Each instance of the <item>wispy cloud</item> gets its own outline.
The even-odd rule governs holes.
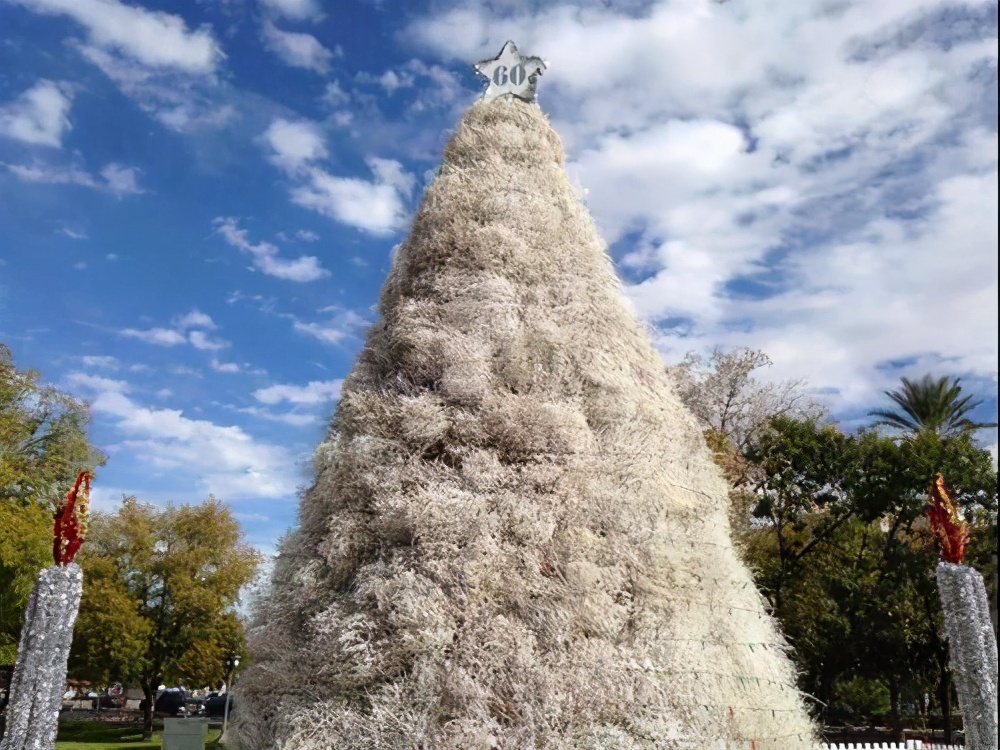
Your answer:
[[[223,95],[224,89],[212,74],[192,72],[170,68],[152,67],[122,54],[92,45],[76,44],[76,49],[87,60],[96,66],[129,97],[166,127],[182,133],[222,127],[237,117],[237,109]]]
[[[274,14],[295,20],[317,20],[322,17],[322,11],[319,3],[315,0],[262,0],[262,5]]]
[[[317,424],[320,420],[320,416],[316,414],[305,413],[292,411],[286,412],[275,412],[259,407],[242,407],[235,410],[240,413],[247,414],[251,416],[273,422],[289,425],[295,427],[303,427]]]
[[[120,365],[119,361],[114,356],[100,355],[87,355],[80,357],[80,361],[84,366],[113,370],[117,370]]]
[[[307,322],[290,315],[284,315],[292,320],[293,330],[312,337],[323,343],[337,345],[350,337],[355,336],[369,325],[370,321],[352,310],[331,306],[319,311],[328,315],[328,319],[322,322],[311,321]]]
[[[156,327],[149,329],[138,329],[128,328],[120,331],[121,335],[128,338],[133,338],[151,344],[168,347],[175,346],[186,343],[187,339],[184,334],[172,329]]]
[[[141,194],[147,191],[138,184],[138,169],[129,167],[124,167],[113,163],[105,166],[97,176],[77,166],[58,166],[39,164],[27,165],[0,163],[20,180],[31,183],[73,185],[109,192],[117,196],[132,194]]]
[[[324,74],[328,72],[334,53],[322,45],[317,38],[310,34],[284,31],[277,28],[270,22],[265,22],[261,32],[266,47],[285,63],[290,66],[311,70],[317,73]]]
[[[275,405],[281,403],[287,403],[295,405],[310,405],[330,403],[339,399],[343,382],[342,378],[328,381],[312,381],[303,386],[291,384],[277,384],[254,391],[254,397],[260,402],[267,405]]]
[[[13,101],[0,107],[0,135],[29,144],[59,148],[62,144],[62,136],[71,126],[68,115],[73,100],[67,86],[43,79],[21,94]]]
[[[237,363],[233,362],[222,362],[214,358],[210,361],[209,365],[212,370],[219,373],[232,374],[240,373],[242,370],[241,366]]]
[[[210,316],[195,309],[182,315],[176,316],[172,319],[170,328],[158,327],[143,329],[127,328],[118,332],[122,336],[135,339],[158,346],[170,347],[187,344],[204,351],[218,351],[231,345],[228,341],[211,337],[205,332],[217,327]]]
[[[240,427],[217,424],[209,420],[189,418],[180,410],[145,407],[132,396],[127,382],[75,373],[67,377],[71,387],[87,396],[96,417],[110,422],[117,437],[116,454],[127,454],[130,460],[146,464],[153,470],[169,471],[173,479],[190,483],[204,493],[214,493],[227,500],[262,497],[290,496],[296,491],[296,459],[285,446],[258,441]]]
[[[237,219],[230,217],[217,217],[214,221],[215,231],[224,238],[228,244],[249,254],[252,258],[253,267],[270,276],[290,281],[301,282],[314,281],[329,275],[329,271],[323,268],[316,256],[300,256],[292,261],[280,257],[278,247],[271,243],[264,241],[254,244],[248,238],[247,230],[239,228]]]
[[[203,331],[197,330],[193,330],[188,333],[188,341],[194,348],[205,351],[217,351],[226,348],[230,345],[229,342],[219,339],[214,339],[209,336]]]
[[[190,31],[180,16],[124,4],[115,0],[12,0],[40,14],[68,16],[85,28],[92,44],[107,50],[112,50],[152,67],[174,68],[191,73],[211,72],[222,55],[221,49],[207,27]]]

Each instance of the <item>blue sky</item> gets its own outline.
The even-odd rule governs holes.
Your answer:
[[[199,501],[211,491],[231,505],[253,542],[267,551],[294,521],[297,489],[308,481],[307,463],[359,348],[395,245],[401,242],[450,129],[481,89],[470,63],[496,54],[507,38],[551,63],[539,86],[539,102],[565,141],[570,176],[612,249],[630,300],[668,363],[718,345],[762,348],[774,360],[765,377],[804,379],[849,429],[904,375],[957,374],[987,402],[977,416],[995,420],[997,396],[997,3],[908,0],[772,3],[763,0],[547,3],[522,1],[228,0],[189,2],[97,0],[0,0],[0,339],[13,349],[16,362],[93,404],[92,439],[111,456],[96,482],[96,506],[108,509],[126,492],[157,503]],[[996,453],[996,432],[982,436]]]

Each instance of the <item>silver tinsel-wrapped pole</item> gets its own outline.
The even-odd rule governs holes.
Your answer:
[[[82,593],[83,572],[72,560],[86,537],[89,511],[90,472],[79,472],[74,486],[56,509],[53,548],[54,565],[41,571],[29,601],[19,643],[17,660],[11,683],[6,714],[6,730],[0,744],[0,750],[54,750],[58,726],[58,718],[66,685],[67,664]]]
[[[998,750],[997,672],[998,668],[997,642],[990,618],[988,600],[982,576],[978,572],[962,563],[969,536],[966,524],[960,517],[941,476],[939,474],[929,489],[930,503],[927,513],[941,549],[941,562],[937,565],[936,574],[949,649],[949,658],[963,715],[967,747],[971,750]]]
[[[998,728],[997,687],[998,659],[997,645],[989,615],[988,600],[982,576],[974,569],[965,565],[942,562],[937,565],[936,575],[949,645],[950,660],[964,720],[966,746],[972,750],[998,750]]]
[[[67,663],[82,592],[82,570],[76,563],[65,566],[52,566],[41,571],[29,602],[19,644],[18,657],[10,688],[10,699],[7,709],[7,726],[0,750],[53,750],[55,743],[59,713],[66,686]]]

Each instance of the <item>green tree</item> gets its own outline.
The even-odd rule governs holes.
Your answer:
[[[39,504],[20,505],[16,503],[0,501],[0,664],[9,665],[15,662],[24,615],[24,611],[39,571],[52,563],[52,513]]]
[[[13,501],[23,505],[33,502],[49,503],[67,491],[80,470],[93,468],[104,463],[104,456],[88,443],[85,430],[89,419],[89,410],[83,402],[50,386],[42,385],[38,372],[17,370],[8,347],[0,343],[0,501]]]
[[[169,506],[162,510],[128,497],[115,513],[94,515],[89,538],[78,559],[85,573],[85,588],[71,656],[71,669],[75,674],[140,684],[145,696],[144,735],[152,736],[152,708],[158,686],[166,681],[216,685],[224,679],[233,656],[245,655],[243,628],[234,611],[241,589],[254,579],[261,556],[243,541],[241,527],[222,503],[211,497],[200,505]]]
[[[968,416],[983,402],[970,395],[962,395],[961,379],[948,377],[934,378],[929,374],[918,380],[911,380],[905,377],[901,377],[902,387],[897,390],[883,392],[897,405],[898,409],[875,409],[868,414],[878,418],[874,424],[894,428],[909,434],[930,431],[942,437],[953,437],[974,432],[982,428],[997,427],[996,423],[975,422]]]
[[[38,372],[17,370],[9,348],[0,343],[0,664],[14,663],[25,608],[39,570],[52,563],[53,503],[71,488],[78,471],[103,465],[105,457],[88,442],[85,431],[90,416],[84,403],[50,386],[42,385]]]
[[[779,417],[749,443],[743,455],[750,468],[746,473],[753,493],[756,524],[745,545],[745,554],[795,650],[803,676],[803,688],[836,711],[838,699],[851,693],[844,685],[879,684],[885,688],[892,722],[900,729],[902,696],[933,692],[946,719],[950,715],[951,687],[946,643],[941,636],[941,612],[931,572],[938,555],[925,518],[927,486],[939,471],[946,475],[955,498],[985,548],[974,553],[984,560],[994,559],[996,540],[976,530],[996,527],[996,473],[989,453],[975,445],[969,433],[945,440],[932,431],[923,431],[902,442],[869,431],[849,436],[828,425]]]

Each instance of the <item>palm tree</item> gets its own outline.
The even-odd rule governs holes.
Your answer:
[[[974,399],[972,395],[961,396],[961,381],[957,378],[943,377],[936,379],[929,374],[915,381],[902,376],[902,389],[883,392],[898,405],[899,410],[876,409],[868,413],[878,418],[874,424],[888,426],[908,433],[933,432],[942,437],[954,437],[985,428],[996,427],[997,423],[982,423],[971,420],[968,415],[983,402]]]

